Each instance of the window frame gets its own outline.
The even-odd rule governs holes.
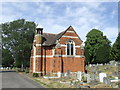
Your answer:
[[[72,39],[70,39],[66,42],[66,54],[67,56],[74,56],[75,55],[75,44],[74,41]],[[72,48],[72,47],[74,47]],[[68,49],[68,48],[70,48]],[[69,52],[68,51],[69,51]],[[68,54],[69,53],[69,54]]]

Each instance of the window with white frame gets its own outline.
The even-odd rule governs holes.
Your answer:
[[[75,47],[74,49],[75,44],[74,41],[70,39],[70,40],[67,41],[67,55],[74,55],[74,54],[75,49],[74,51]]]

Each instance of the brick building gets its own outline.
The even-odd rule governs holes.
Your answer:
[[[78,35],[75,31],[72,26],[70,26],[64,31],[58,34],[44,33],[42,28],[37,28],[35,36],[33,43],[33,48],[31,52],[30,65],[30,72],[35,73],[42,73],[44,76],[47,73],[55,73],[59,72],[64,73],[68,71],[66,70],[70,70],[72,72],[82,71],[83,73],[85,70],[85,62],[84,51],[82,47],[82,41]]]

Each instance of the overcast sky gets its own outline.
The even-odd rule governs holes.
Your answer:
[[[86,35],[91,29],[95,28],[101,30],[113,44],[118,34],[118,3],[116,2],[73,2],[75,3],[67,2],[8,2],[2,2],[0,5],[2,5],[2,14],[0,14],[0,17],[2,17],[2,19],[0,19],[0,23],[2,23],[15,20],[18,19],[25,19],[29,21],[33,21],[38,24],[39,24],[39,26],[44,28],[44,32],[54,33],[58,33],[66,29],[71,25],[76,31],[79,35],[82,40],[85,41],[86,37]]]

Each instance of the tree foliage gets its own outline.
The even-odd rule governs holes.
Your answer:
[[[30,53],[32,45],[34,35],[35,27],[36,29],[36,24],[33,22],[25,21],[24,19],[21,19],[17,20],[10,22],[2,24],[1,23],[2,27],[2,47],[3,45],[2,49],[3,47],[2,53],[3,51],[2,58],[3,56],[2,62],[4,63],[2,63],[4,66],[5,62],[6,61],[10,62],[14,63],[11,61],[14,61],[16,66],[21,67],[21,64],[24,64],[24,67],[29,66],[28,62],[29,64]],[[10,59],[8,57],[9,55]],[[12,63],[8,63],[10,64]]]
[[[2,49],[2,56],[3,54],[2,61],[2,65],[6,67],[9,66],[11,66],[13,64],[14,60],[12,57],[12,53],[8,50],[6,49]]]
[[[117,38],[111,49],[110,56],[110,58],[111,60],[120,61],[120,33],[119,33]]]
[[[108,62],[109,59],[110,45],[111,42],[108,40],[106,36],[103,36],[103,32],[100,31],[96,29],[92,29],[86,36],[87,38],[85,42],[85,48],[84,46],[85,52],[86,62],[87,64],[92,63],[103,63]],[[106,54],[107,53],[109,54]]]

